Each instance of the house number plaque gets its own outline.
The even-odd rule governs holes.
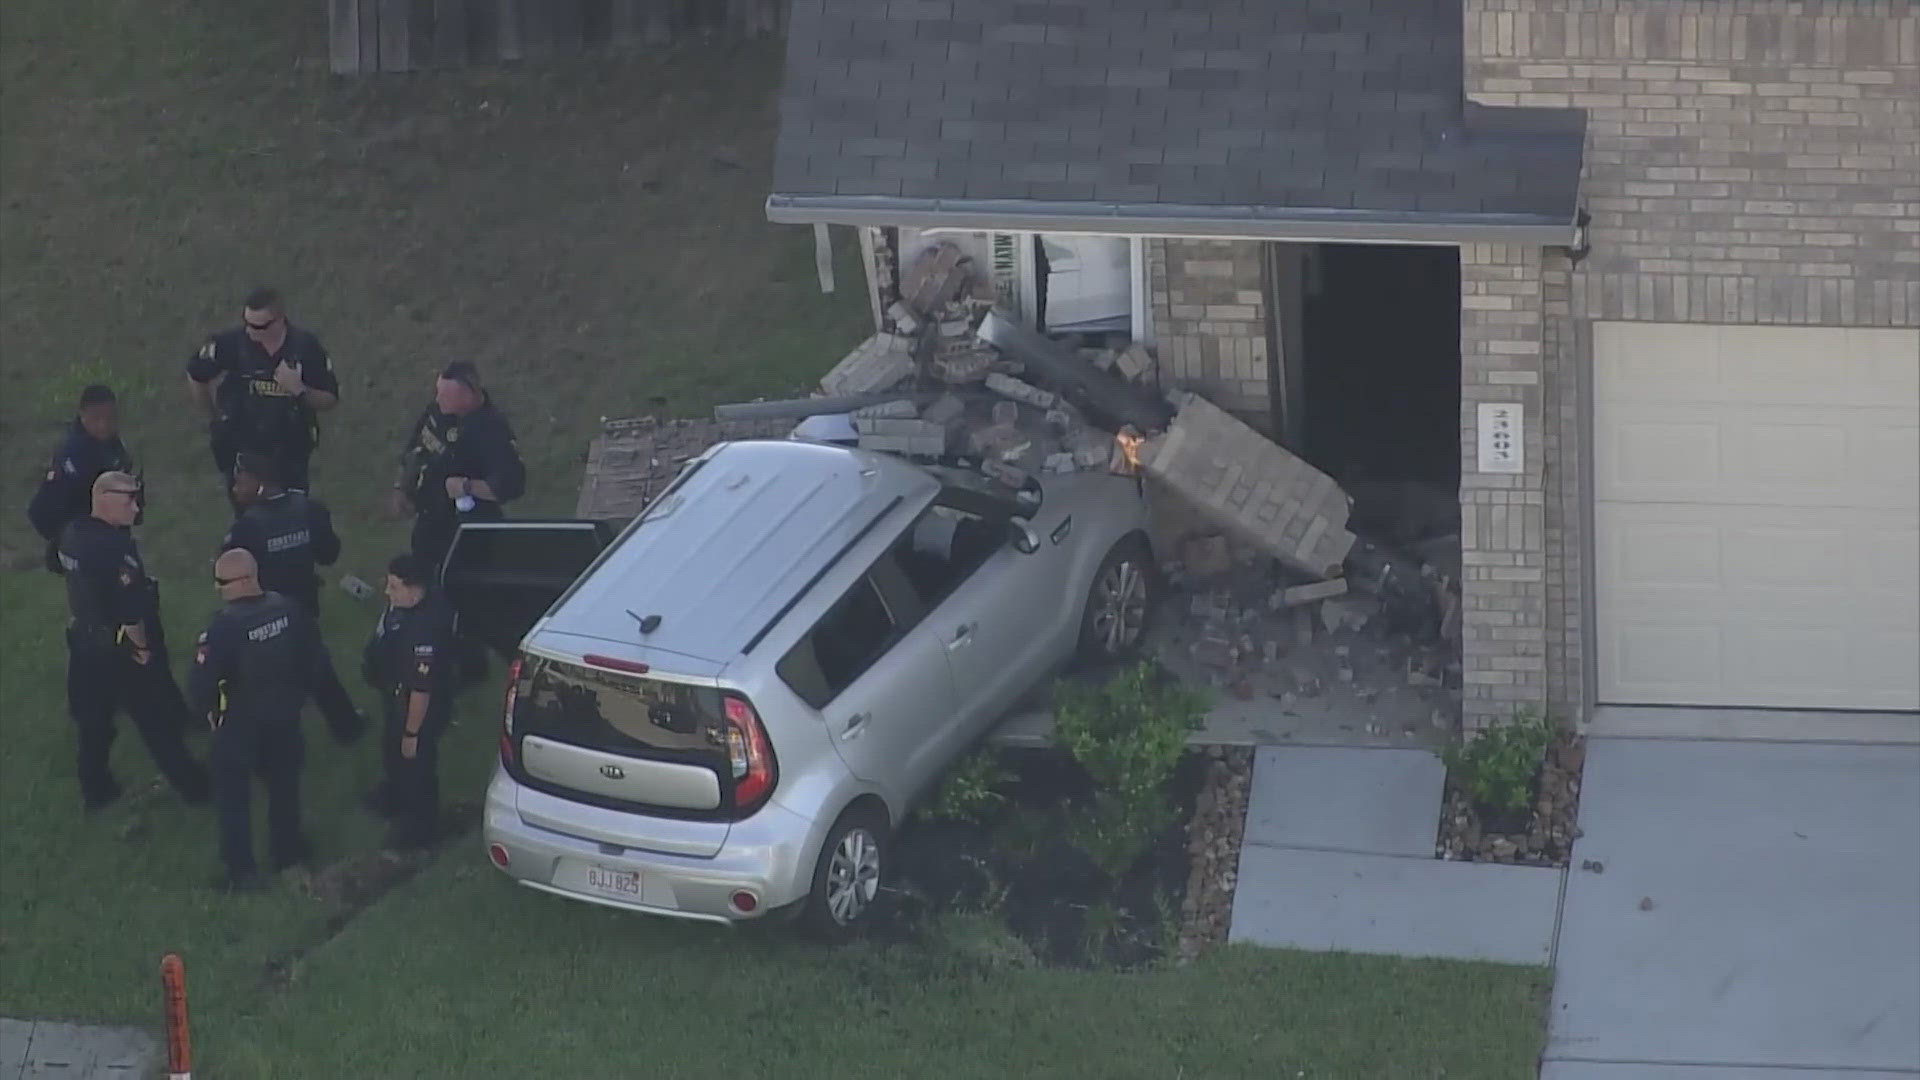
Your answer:
[[[1478,408],[1478,471],[1482,473],[1517,474],[1524,472],[1523,407],[1517,403],[1479,403]]]

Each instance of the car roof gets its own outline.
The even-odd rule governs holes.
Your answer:
[[[535,630],[533,645],[547,632],[647,647],[723,664],[733,660],[794,605],[797,597],[885,515],[904,506],[914,514],[938,493],[939,481],[905,460],[853,448],[794,440],[754,440],[720,444],[687,468],[692,471],[648,508]],[[642,636],[639,619],[659,616],[654,632]]]

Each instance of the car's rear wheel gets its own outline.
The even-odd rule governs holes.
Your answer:
[[[801,911],[800,922],[811,934],[831,942],[846,941],[868,922],[879,898],[886,863],[888,822],[883,812],[858,806],[845,812],[831,829],[819,855],[808,896]]]
[[[1154,587],[1152,562],[1148,545],[1137,536],[1130,536],[1117,543],[1104,559],[1091,584],[1083,620],[1080,649],[1082,659],[1089,661],[1112,661],[1130,656],[1142,643]]]

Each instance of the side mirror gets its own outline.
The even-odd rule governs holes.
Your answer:
[[[1041,539],[1026,521],[1016,519],[1009,522],[1009,527],[1011,543],[1015,550],[1021,553],[1030,555],[1041,549]]]

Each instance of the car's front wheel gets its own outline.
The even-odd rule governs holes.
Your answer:
[[[830,942],[846,941],[868,921],[878,901],[886,862],[888,824],[884,813],[859,806],[845,812],[830,831],[818,857],[810,890],[801,913],[801,924],[814,935]]]
[[[1153,569],[1148,545],[1137,536],[1130,536],[1117,543],[1104,559],[1091,584],[1083,620],[1080,648],[1082,659],[1089,661],[1111,661],[1129,656],[1140,646],[1144,636],[1153,587]]]

